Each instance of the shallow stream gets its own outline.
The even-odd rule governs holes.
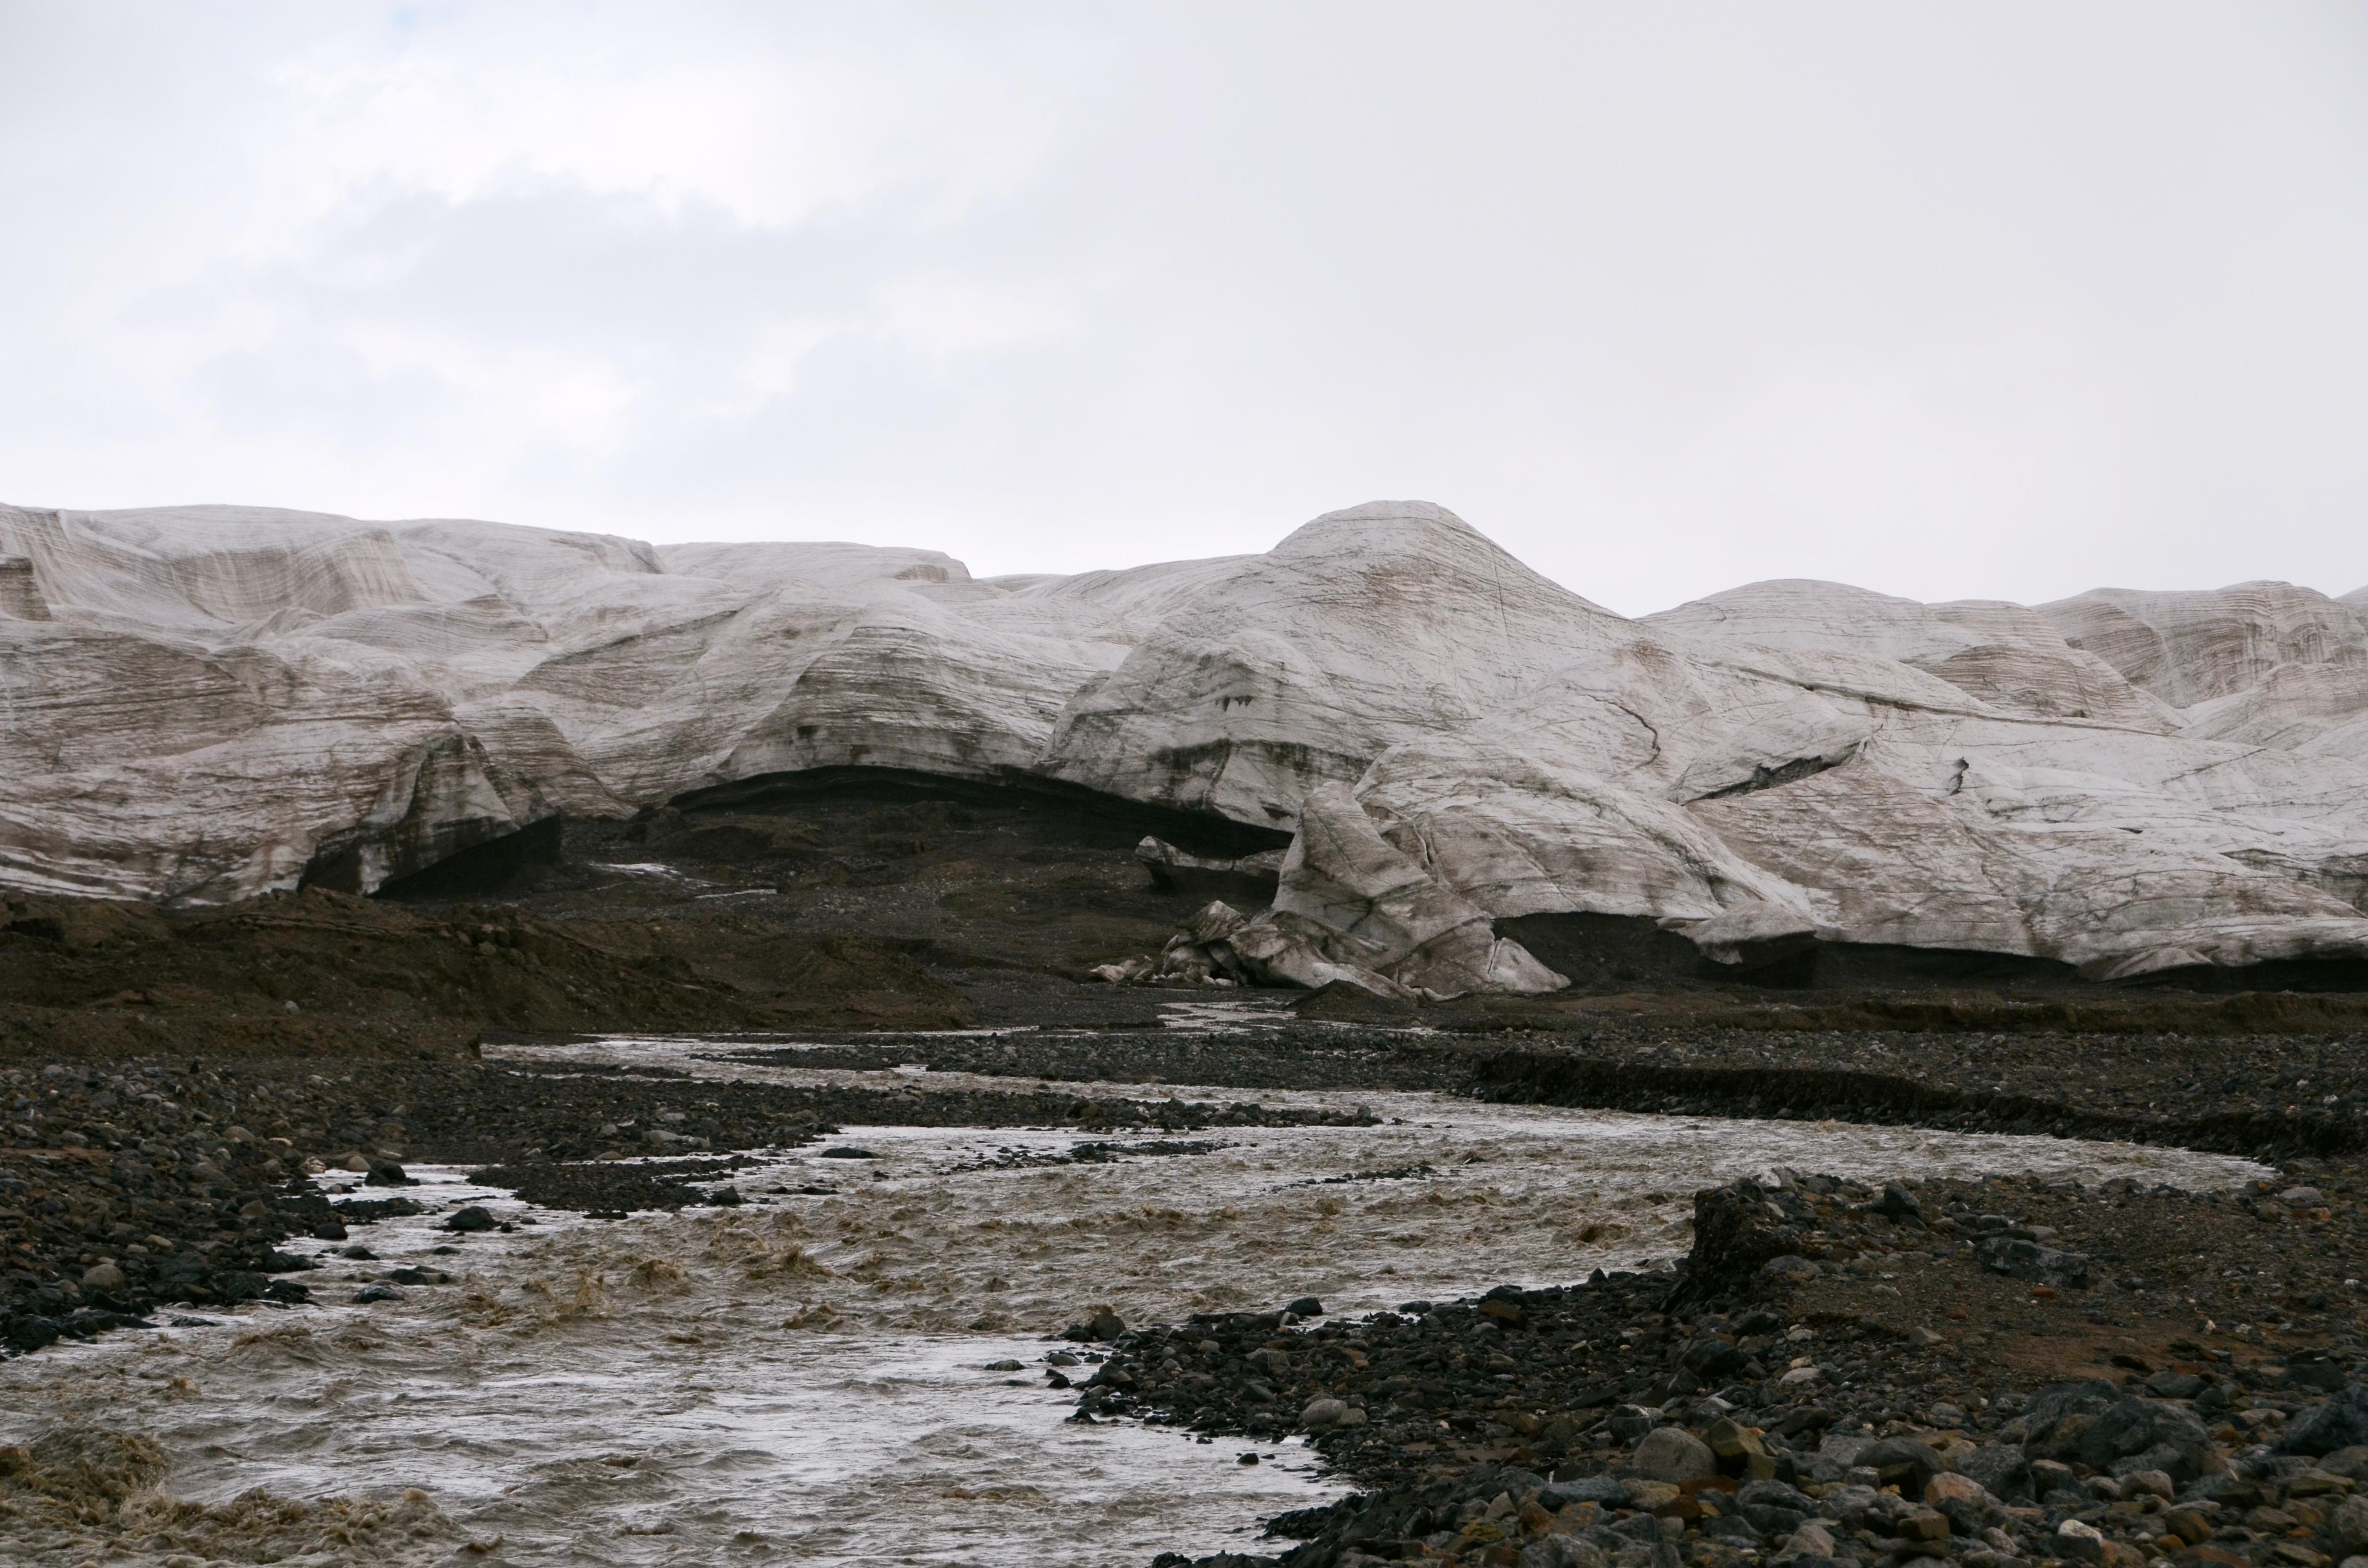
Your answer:
[[[10,1441],[60,1422],[153,1439],[170,1467],[159,1488],[192,1506],[128,1510],[121,1528],[51,1522],[17,1529],[11,1562],[199,1563],[267,1537],[286,1562],[1145,1564],[1158,1551],[1255,1551],[1258,1518],[1332,1494],[1308,1450],[1066,1420],[1076,1398],[1046,1386],[1047,1336],[1106,1302],[1133,1324],[1316,1296],[1336,1314],[1659,1263],[1685,1251],[1693,1190],[1781,1165],[1868,1178],[2034,1173],[2214,1187],[2261,1174],[2248,1161],[2135,1146],[1828,1124],[1642,1116],[1482,1104],[1426,1094],[1247,1092],[1219,1087],[1061,1085],[1075,1093],[1369,1109],[1378,1125],[1081,1135],[1074,1131],[866,1126],[729,1172],[744,1205],[602,1221],[527,1208],[450,1170],[415,1166],[430,1214],[353,1229],[377,1261],[329,1257],[307,1280],[318,1305],[204,1314],[212,1324],[120,1335],[0,1364],[0,1420]],[[920,1071],[813,1072],[707,1041],[615,1040],[515,1052],[543,1063],[673,1067],[694,1076],[651,1081],[652,1112],[697,1100],[702,1079],[858,1082],[913,1094],[1035,1084]],[[362,1278],[410,1264],[445,1270],[452,1282],[400,1287],[400,1299],[356,1305]],[[459,1239],[437,1227],[463,1200],[533,1224]],[[291,1503],[271,1523],[234,1498],[257,1487]]]

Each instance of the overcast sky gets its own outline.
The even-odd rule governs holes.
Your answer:
[[[1324,4],[1007,6],[108,4],[0,0],[0,500],[79,508],[227,500],[381,517],[470,516],[670,540],[825,537],[944,548],[981,573],[1066,570],[1264,548],[1313,514],[1377,497],[1437,500],[1573,589],[1631,614],[1766,576],[1827,576],[1918,597],[2049,598],[2097,585],[2188,588],[2271,576],[2340,593],[2368,584],[2368,6],[2274,4]]]

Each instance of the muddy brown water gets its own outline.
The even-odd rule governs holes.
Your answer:
[[[5,1519],[10,1562],[171,1564],[243,1554],[268,1534],[279,1561],[306,1563],[1077,1563],[1141,1565],[1160,1551],[1254,1551],[1258,1519],[1334,1494],[1304,1447],[1214,1441],[1129,1423],[1082,1426],[1042,1374],[1058,1329],[1106,1302],[1133,1324],[1317,1295],[1335,1314],[1663,1263],[1685,1251],[1694,1189],[1782,1165],[1867,1178],[2023,1173],[2221,1187],[2263,1174],[2251,1162],[2168,1149],[1846,1125],[1644,1116],[1480,1104],[1429,1094],[1265,1093],[1267,1103],[1369,1108],[1376,1125],[1127,1134],[1117,1156],[1070,1164],[1076,1131],[867,1126],[731,1173],[745,1205],[606,1221],[534,1210],[450,1169],[420,1170],[430,1214],[354,1231],[380,1261],[324,1260],[313,1308],[209,1313],[211,1324],[119,1335],[0,1364],[0,1421],[12,1442],[65,1429],[144,1438],[163,1455],[155,1490],[79,1522],[34,1506]],[[918,1096],[1011,1082],[921,1071],[819,1071],[709,1040],[613,1039],[560,1048],[500,1047],[544,1065],[671,1067],[707,1079],[863,1083]],[[357,1305],[360,1277],[411,1264],[445,1270],[452,1282],[400,1287],[401,1299]],[[436,1226],[464,1200],[534,1224],[457,1242]],[[1223,1008],[1178,1017],[1185,1028],[1257,1027]],[[1238,1097],[1238,1090],[1172,1085],[1179,1099]]]

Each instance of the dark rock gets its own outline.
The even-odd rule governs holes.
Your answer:
[[[1608,1509],[1630,1506],[1631,1496],[1624,1483],[1612,1476],[1603,1475],[1553,1483],[1542,1488],[1538,1500],[1543,1506],[1554,1511],[1580,1503],[1592,1503]]]
[[[202,1255],[192,1252],[169,1255],[155,1266],[155,1277],[160,1285],[167,1287],[190,1285],[205,1280],[211,1273],[211,1266]]]
[[[1707,1539],[1727,1540],[1743,1547],[1757,1547],[1763,1539],[1760,1530],[1745,1515],[1722,1513],[1716,1517],[1704,1520],[1701,1526],[1701,1533]]]
[[[1983,1266],[1995,1272],[2061,1289],[2086,1290],[2090,1282],[2091,1262],[2088,1256],[2053,1248],[2032,1240],[2002,1235],[1987,1237],[1977,1244],[1975,1252]]]
[[[2368,1443],[2368,1385],[2355,1383],[2310,1408],[2290,1422],[2276,1447],[2281,1453],[2324,1457],[2342,1449]]]
[[[2029,1497],[2032,1489],[2029,1459],[2021,1447],[2008,1443],[1981,1444],[1969,1453],[1962,1453],[1957,1460],[1957,1469],[1994,1495],[2009,1502]]]
[[[1339,1519],[1349,1500],[1344,1503],[1291,1510],[1269,1519],[1263,1532],[1269,1537],[1305,1540],[1317,1537]]]
[[[2196,1480],[2209,1462],[2213,1449],[2204,1425],[2185,1407],[2139,1399],[2101,1380],[2052,1387],[2034,1399],[2025,1417],[2030,1434],[2024,1446],[2028,1459],[2079,1465],[2117,1474],[2160,1469],[2180,1484]],[[2034,1484],[2041,1483],[2034,1464]]]
[[[1680,1364],[1707,1386],[1741,1370],[1748,1358],[1735,1345],[1715,1337],[1707,1337],[1689,1345],[1681,1354]]]
[[[5,1334],[6,1343],[18,1351],[30,1353],[55,1342],[62,1335],[63,1329],[55,1320],[34,1314],[17,1314],[7,1320]]]
[[[2317,1391],[2324,1392],[2338,1390],[2344,1386],[2346,1376],[2343,1365],[2332,1360],[2297,1358],[2289,1363],[2279,1379],[2280,1387]]]
[[[2179,1405],[2126,1397],[2097,1415],[2079,1441],[2078,1461],[2117,1476],[2148,1471],[2161,1471],[2181,1484],[2199,1478],[2214,1453],[2208,1431],[2192,1412]]]
[[[1311,1296],[1295,1299],[1283,1309],[1286,1313],[1302,1318],[1313,1318],[1324,1315],[1324,1311],[1320,1299]]]
[[[1771,1212],[1767,1192],[1756,1181],[1747,1179],[1695,1194],[1693,1244],[1683,1292],[1698,1298],[1745,1288],[1758,1270],[1776,1258],[1800,1250],[1795,1230]]]
[[[1909,1437],[1893,1437],[1875,1442],[1861,1453],[1857,1463],[1876,1470],[1884,1485],[1898,1485],[1903,1496],[1920,1497],[1931,1478],[1946,1467],[1936,1450],[1927,1444]]]
[[[2080,1414],[2093,1415],[2111,1406],[2123,1396],[2119,1385],[2101,1380],[2089,1380],[2052,1385],[2032,1398],[2022,1415],[2032,1437],[2026,1440],[2026,1446],[2066,1415]]]
[[[1086,1322],[1072,1324],[1063,1331],[1062,1338],[1081,1343],[1116,1341],[1125,1331],[1125,1325],[1117,1313],[1106,1305],[1096,1309]]]
[[[271,1283],[262,1275],[249,1271],[233,1270],[221,1272],[215,1277],[213,1288],[220,1300],[225,1304],[236,1304],[244,1301],[269,1298]]]
[[[2089,1494],[2079,1485],[2074,1471],[2069,1465],[2053,1460],[2032,1459],[2029,1465],[2030,1483],[2033,1494],[2042,1501],[2062,1494],[2077,1495],[2085,1503]]]
[[[456,1211],[446,1220],[443,1229],[457,1233],[478,1233],[494,1231],[497,1222],[489,1210],[481,1205],[468,1205]]]
[[[1779,1480],[1759,1480],[1744,1483],[1736,1494],[1736,1502],[1745,1506],[1768,1506],[1791,1510],[1804,1515],[1815,1514],[1816,1504],[1794,1487]]]
[[[1902,1185],[1895,1182],[1886,1185],[1881,1199],[1875,1205],[1875,1210],[1896,1220],[1910,1220],[1921,1222],[1925,1215],[1920,1202]]]

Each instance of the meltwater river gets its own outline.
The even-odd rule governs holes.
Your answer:
[[[354,1229],[379,1261],[324,1260],[312,1307],[205,1312],[209,1324],[114,1335],[0,1364],[0,1440],[61,1430],[154,1456],[164,1473],[111,1523],[0,1518],[5,1561],[67,1565],[271,1561],[329,1564],[1145,1564],[1157,1551],[1255,1551],[1258,1519],[1335,1494],[1307,1451],[1113,1424],[1067,1425],[1075,1399],[1045,1385],[1046,1336],[1104,1302],[1135,1324],[1317,1295],[1335,1314],[1582,1277],[1682,1254],[1695,1188],[1783,1166],[1868,1178],[2032,1173],[2220,1187],[2264,1174],[2248,1161],[2138,1146],[1798,1122],[1639,1116],[1474,1103],[1432,1094],[1258,1092],[1265,1104],[1369,1108],[1379,1125],[1122,1134],[1128,1153],[1104,1162],[1043,1165],[1084,1141],[1076,1131],[868,1126],[732,1173],[745,1206],[600,1221],[535,1210],[444,1168],[413,1167],[429,1214]],[[915,1091],[1029,1085],[953,1073],[809,1071],[712,1041],[621,1040],[526,1051],[541,1062],[667,1066],[701,1077],[895,1085]],[[437,1225],[464,1199],[534,1224],[454,1244]],[[359,1277],[411,1264],[453,1277],[357,1305]],[[1243,1090],[1124,1084],[1091,1093],[1237,1101]],[[860,1145],[874,1160],[825,1157],[837,1145]]]

